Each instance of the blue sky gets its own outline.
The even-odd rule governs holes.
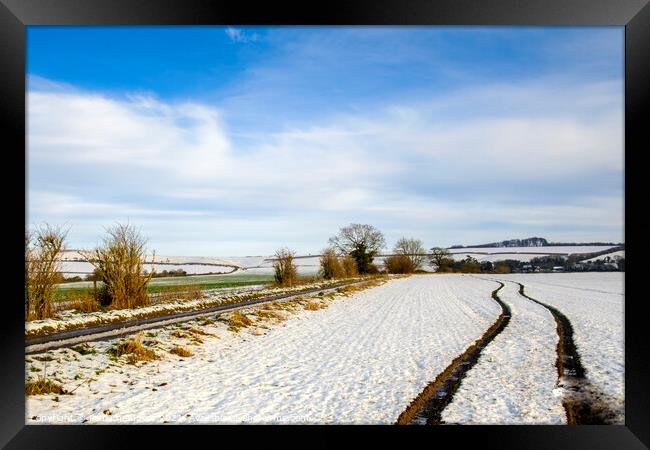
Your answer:
[[[140,228],[158,254],[195,255],[260,255],[286,245],[303,254],[319,252],[339,227],[354,222],[371,223],[385,232],[389,249],[400,236],[419,237],[427,246],[478,243],[519,237],[542,236],[555,241],[623,241],[623,28],[383,27],[29,27],[27,36],[28,114],[28,221],[32,225],[44,222],[70,225],[70,247],[88,247],[97,243],[107,225],[128,221]]]

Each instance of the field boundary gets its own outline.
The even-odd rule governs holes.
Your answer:
[[[329,286],[273,295],[234,302],[201,309],[118,321],[103,325],[80,328],[42,335],[25,336],[25,353],[28,354],[72,346],[80,343],[111,339],[132,333],[136,331],[158,327],[173,323],[188,321],[218,312],[228,312],[233,311],[254,305],[279,300],[284,300],[299,296],[331,291],[346,286],[370,281],[367,279],[337,283]]]

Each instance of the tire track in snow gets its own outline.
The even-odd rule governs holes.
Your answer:
[[[423,390],[399,416],[396,425],[417,424],[436,425],[442,423],[441,416],[443,410],[450,403],[464,376],[477,362],[482,350],[508,325],[511,315],[510,307],[498,297],[498,291],[504,287],[504,283],[496,281],[500,286],[490,293],[492,298],[502,308],[502,312],[490,328],[462,354],[456,357],[448,367],[437,376],[435,380],[428,385]]]
[[[590,424],[609,424],[616,415],[607,405],[604,394],[600,391],[587,380],[586,371],[582,365],[578,351],[573,339],[573,328],[568,318],[557,309],[525,294],[525,287],[522,283],[516,282],[519,286],[519,294],[531,301],[544,307],[551,312],[556,322],[559,339],[556,349],[557,355],[556,365],[558,373],[558,387],[562,389],[563,397],[562,403],[566,412],[567,423],[571,425]]]

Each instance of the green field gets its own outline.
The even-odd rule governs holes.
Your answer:
[[[181,277],[157,278],[153,279],[149,284],[148,289],[149,293],[158,293],[168,291],[177,291],[184,286],[191,288],[198,288],[204,290],[208,289],[238,287],[269,283],[273,281],[273,276],[264,274],[242,274],[240,275],[197,275]],[[58,285],[56,293],[56,301],[64,301],[68,299],[70,295],[78,294],[86,292],[92,292],[93,287],[93,283],[89,281],[66,283]]]

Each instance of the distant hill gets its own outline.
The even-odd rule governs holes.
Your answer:
[[[537,237],[532,237],[524,239],[514,239],[477,245],[470,245],[466,246],[460,245],[456,245],[449,247],[450,249],[465,248],[482,248],[515,247],[536,247],[559,246],[622,246],[622,243],[600,242],[576,243],[560,243],[548,242],[545,238]]]

